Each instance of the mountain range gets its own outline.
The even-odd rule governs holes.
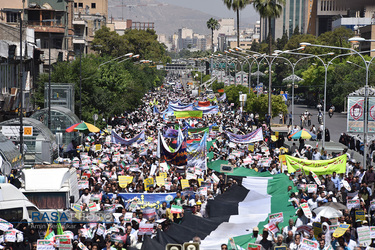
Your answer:
[[[130,19],[137,22],[154,22],[156,32],[159,34],[172,35],[173,33],[177,33],[178,29],[185,27],[186,28],[191,28],[195,33],[204,34],[210,34],[210,30],[207,29],[206,22],[212,17],[219,20],[220,18],[200,11],[182,7],[176,5],[161,3],[155,0],[109,0],[108,7],[108,12],[109,20],[122,20]],[[242,26],[247,24],[242,23]]]

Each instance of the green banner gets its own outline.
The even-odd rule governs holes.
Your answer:
[[[191,134],[195,134],[205,132],[209,133],[209,127],[204,127],[202,128],[192,128],[188,129],[188,133]]]
[[[180,119],[195,118],[201,119],[203,114],[203,111],[174,111],[174,115],[176,116],[176,119]]]
[[[345,154],[338,157],[332,159],[326,160],[307,160],[294,157],[286,155],[285,157],[287,166],[288,168],[288,172],[291,173],[295,172],[301,169],[307,174],[311,171],[318,175],[332,174],[333,172],[340,173],[346,173],[346,167],[347,155]]]

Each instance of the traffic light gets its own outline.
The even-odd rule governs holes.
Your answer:
[[[183,248],[183,246],[179,244],[167,244],[165,250],[182,250]]]
[[[206,69],[206,73],[204,74],[209,75],[210,73],[210,63],[206,61],[205,63]]]
[[[197,250],[201,249],[199,247],[199,243],[195,242],[191,243],[187,242],[183,244],[183,250]]]

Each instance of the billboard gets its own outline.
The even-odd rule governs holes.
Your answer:
[[[348,103],[347,124],[347,131],[350,132],[355,133],[359,133],[363,132],[364,118],[364,97],[348,97]]]

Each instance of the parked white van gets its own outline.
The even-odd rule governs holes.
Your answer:
[[[30,202],[27,198],[21,191],[11,184],[7,183],[0,183],[0,218],[12,223],[16,223],[20,222],[24,220],[31,222],[32,213],[39,212],[38,208],[34,204]]]

